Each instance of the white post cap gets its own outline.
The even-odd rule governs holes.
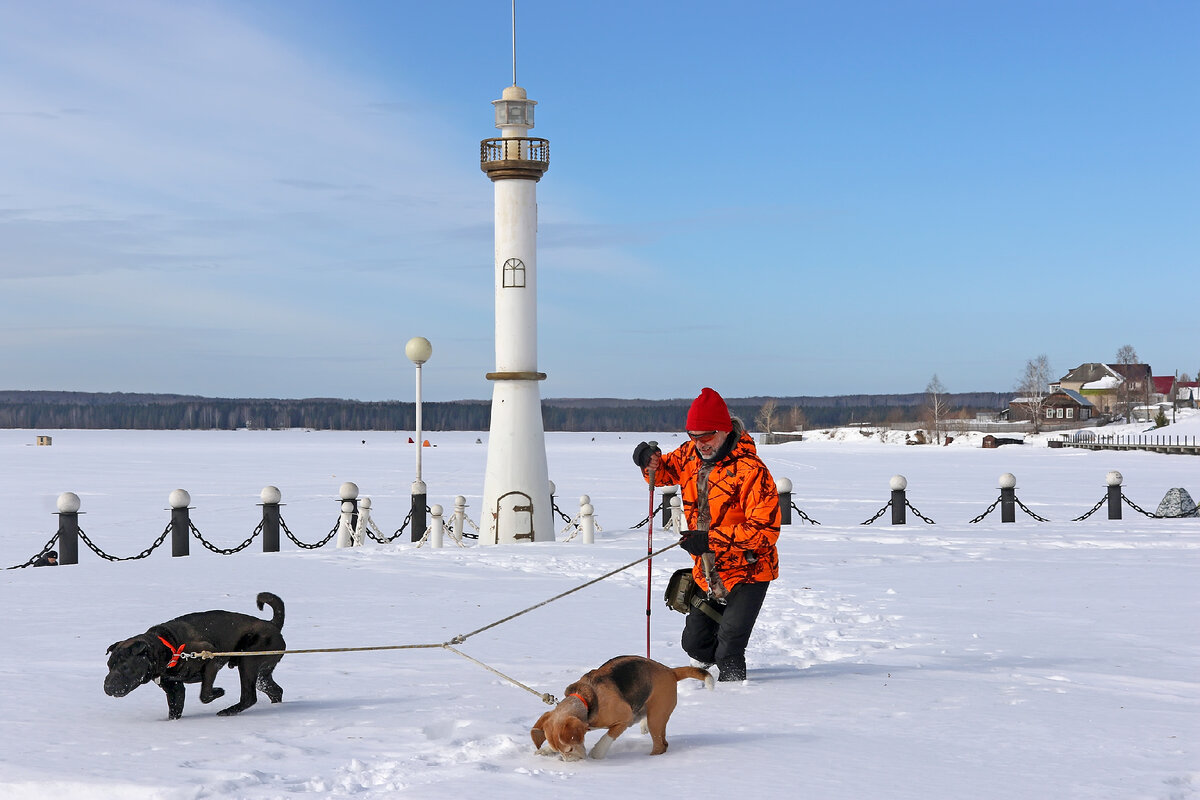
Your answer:
[[[70,492],[64,492],[59,495],[57,499],[57,508],[60,513],[77,513],[82,505],[79,497],[76,493]]]
[[[892,476],[889,482],[890,488],[893,491],[904,491],[907,487],[907,480],[905,476],[899,474]]]
[[[1011,489],[1016,487],[1016,477],[1011,473],[1004,473],[999,478],[999,488],[1004,489]]]
[[[190,495],[185,489],[174,489],[169,496],[169,504],[172,509],[182,509],[187,508],[190,504]]]

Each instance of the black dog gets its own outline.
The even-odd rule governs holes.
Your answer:
[[[283,655],[223,657],[208,659],[182,659],[181,653],[202,652],[283,651],[286,646],[280,630],[284,621],[284,604],[280,598],[268,591],[257,595],[258,609],[270,604],[274,613],[271,622],[240,613],[218,610],[188,614],[150,628],[147,632],[113,644],[108,649],[108,674],[104,682],[104,693],[114,697],[123,697],[139,686],[153,680],[161,686],[167,697],[169,719],[181,718],[185,697],[185,684],[201,682],[200,701],[208,703],[222,696],[225,690],[212,686],[221,666],[238,667],[240,675],[241,695],[239,702],[220,711],[219,715],[237,714],[256,703],[256,688],[262,690],[274,704],[282,701],[283,689],[272,679],[272,672]]]

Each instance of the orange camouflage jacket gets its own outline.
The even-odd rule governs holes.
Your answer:
[[[769,581],[778,577],[778,555],[776,545],[780,532],[780,512],[778,492],[770,472],[758,455],[752,438],[736,419],[731,436],[736,436],[735,444],[726,456],[709,465],[702,460],[690,440],[672,452],[662,454],[661,465],[654,475],[655,486],[680,485],[683,511],[689,530],[702,529],[701,504],[706,502],[709,510],[709,547],[715,553],[716,567],[726,588],[731,589],[739,583]],[[706,590],[708,586],[698,557],[694,557],[693,575],[698,585]],[[649,480],[648,469],[643,476]]]

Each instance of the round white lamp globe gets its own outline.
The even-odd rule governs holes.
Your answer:
[[[430,342],[425,337],[414,337],[407,342],[405,346],[405,353],[407,358],[415,364],[420,365],[428,361],[432,353],[432,347]]]

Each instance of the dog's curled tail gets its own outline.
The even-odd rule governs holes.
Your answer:
[[[677,682],[689,678],[694,678],[704,682],[706,688],[711,689],[715,688],[715,682],[711,674],[706,670],[696,667],[689,666],[675,668],[671,669],[675,676]]]
[[[262,610],[265,605],[269,605],[273,611],[273,615],[271,622],[276,628],[281,629],[284,623],[284,604],[281,598],[270,592],[260,592],[257,596],[256,600],[258,609]]]

